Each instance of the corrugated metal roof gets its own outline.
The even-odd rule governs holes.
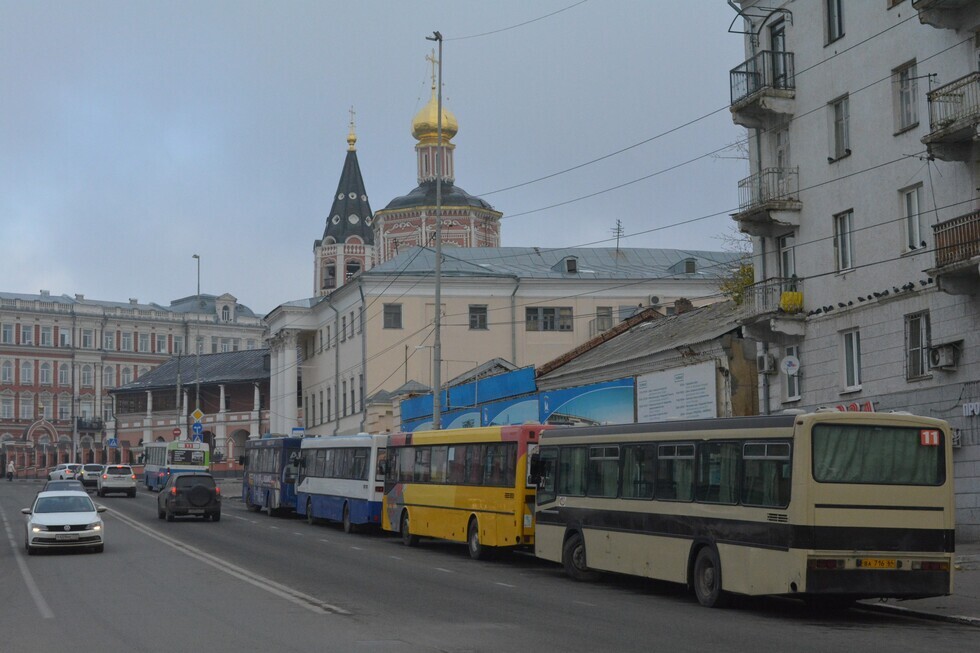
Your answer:
[[[232,352],[200,355],[198,368],[198,356],[192,355],[172,358],[147,373],[134,382],[109,390],[112,394],[138,390],[146,390],[173,387],[177,384],[178,366],[183,386],[196,383],[209,384],[259,381],[269,379],[270,373],[265,364],[265,357],[268,353],[268,349],[255,349]]]
[[[614,338],[598,345],[550,373],[542,375],[541,379],[586,372],[592,368],[613,366],[681,347],[697,345],[719,337],[739,327],[739,320],[752,313],[747,307],[737,306],[731,301],[724,301],[694,309],[681,314],[645,322]]]
[[[726,277],[738,264],[741,254],[717,251],[634,248],[568,248],[503,247],[499,248],[443,248],[442,274],[446,276],[500,276],[551,279],[638,279],[663,278],[696,279]],[[394,258],[365,272],[367,276],[414,273],[432,274],[436,255],[432,249],[415,247],[402,252]],[[694,260],[695,272],[687,273],[677,271],[685,260]],[[567,259],[575,259],[575,272],[566,272],[563,263]]]

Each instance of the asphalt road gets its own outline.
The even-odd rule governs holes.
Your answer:
[[[855,610],[840,614],[814,614],[798,602],[776,599],[743,600],[726,610],[705,610],[679,586],[617,576],[586,585],[569,580],[558,566],[521,554],[501,555],[490,561],[471,561],[463,545],[424,541],[419,548],[405,548],[398,539],[377,534],[346,534],[336,525],[309,525],[295,518],[276,518],[246,511],[237,497],[226,496],[220,523],[190,519],[170,523],[156,519],[156,495],[141,490],[135,499],[113,496],[94,500],[110,509],[105,513],[107,544],[103,554],[56,552],[29,557],[24,554],[22,507],[27,507],[41,483],[1,482],[0,495],[0,651],[6,653],[60,651],[140,652],[173,651],[435,652],[546,651],[576,652],[633,651],[887,651],[910,650],[976,651],[977,628]]]

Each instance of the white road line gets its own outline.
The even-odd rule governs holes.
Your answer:
[[[435,570],[446,573],[454,573],[453,571],[448,569],[436,567]]]
[[[389,558],[397,560],[402,560],[403,558],[398,556],[390,555]]]
[[[585,606],[591,607],[595,607],[597,605],[592,603],[581,601],[573,601],[573,603],[574,603]]]
[[[350,546],[350,549],[359,551],[363,551],[365,549],[360,547],[354,546]]]
[[[8,539],[9,540],[15,555],[19,570],[30,593],[42,617],[46,619],[51,619],[55,616],[53,612],[46,602],[35,582],[32,575],[25,562],[25,554],[17,544],[15,539],[9,522],[1,507],[0,513]]]
[[[501,582],[497,582],[494,584],[501,586],[511,588],[515,588],[516,586],[514,585]]]
[[[330,543],[330,541],[326,539],[321,539],[318,541],[325,543]]]
[[[298,532],[294,531],[293,534],[297,536],[302,536],[305,535],[301,532]]]
[[[340,607],[324,602],[319,599],[267,578],[241,567],[236,566],[216,556],[200,551],[189,549],[185,543],[163,534],[128,516],[114,511],[113,516],[126,525],[184,554],[227,574],[293,603],[317,614],[351,615],[350,612]]]
[[[279,530],[279,527],[277,526],[270,526],[270,528],[275,530]]]

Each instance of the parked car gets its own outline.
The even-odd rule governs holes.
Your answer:
[[[85,491],[50,491],[40,493],[36,496],[32,507],[20,510],[25,516],[25,548],[28,554],[32,555],[42,548],[87,548],[97,553],[104,551],[104,524],[99,514],[107,510],[102,506],[96,506]]]
[[[83,466],[79,464],[58,464],[48,475],[48,480],[56,480],[76,479]]]
[[[175,473],[169,477],[158,495],[158,518],[173,522],[176,516],[195,515],[214,521],[220,520],[221,506],[220,488],[218,488],[212,475],[208,473],[198,473]]]
[[[97,479],[97,494],[102,497],[109,493],[114,492],[125,493],[130,497],[136,497],[136,477],[130,465],[106,465],[102,473]]]
[[[69,490],[76,491],[85,491],[84,487],[80,481],[72,479],[66,480],[52,480],[46,481],[40,492],[53,491],[65,491]]]
[[[79,475],[79,479],[85,488],[96,487],[99,477],[103,473],[104,466],[99,464],[84,464],[81,469]]]

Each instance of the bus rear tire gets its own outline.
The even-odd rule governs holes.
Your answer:
[[[254,504],[251,500],[251,495],[248,491],[245,496],[245,505],[248,511],[253,512],[258,512],[261,508],[261,506]]]
[[[309,525],[314,525],[316,520],[313,514],[312,500],[307,498],[306,507],[306,520]]]
[[[586,547],[584,540],[581,534],[576,532],[567,539],[563,547],[562,558],[562,562],[566,572],[570,577],[577,581],[594,581],[598,576],[597,572],[589,569],[587,565]]]
[[[722,575],[720,559],[716,549],[712,546],[706,546],[699,550],[694,564],[693,575],[693,586],[697,599],[702,606],[710,608],[722,608],[727,602],[725,593],[722,589]]]
[[[487,559],[488,553],[485,546],[482,545],[479,539],[479,528],[477,518],[472,518],[469,523],[467,534],[467,545],[470,557],[475,560]]]
[[[343,529],[346,534],[351,534],[354,530],[354,526],[351,521],[350,514],[349,505],[345,502],[343,509],[343,515],[342,519]]]
[[[408,512],[406,509],[402,514],[400,525],[400,533],[403,544],[409,547],[414,547],[418,545],[419,541],[419,537],[410,533],[410,522]]]

